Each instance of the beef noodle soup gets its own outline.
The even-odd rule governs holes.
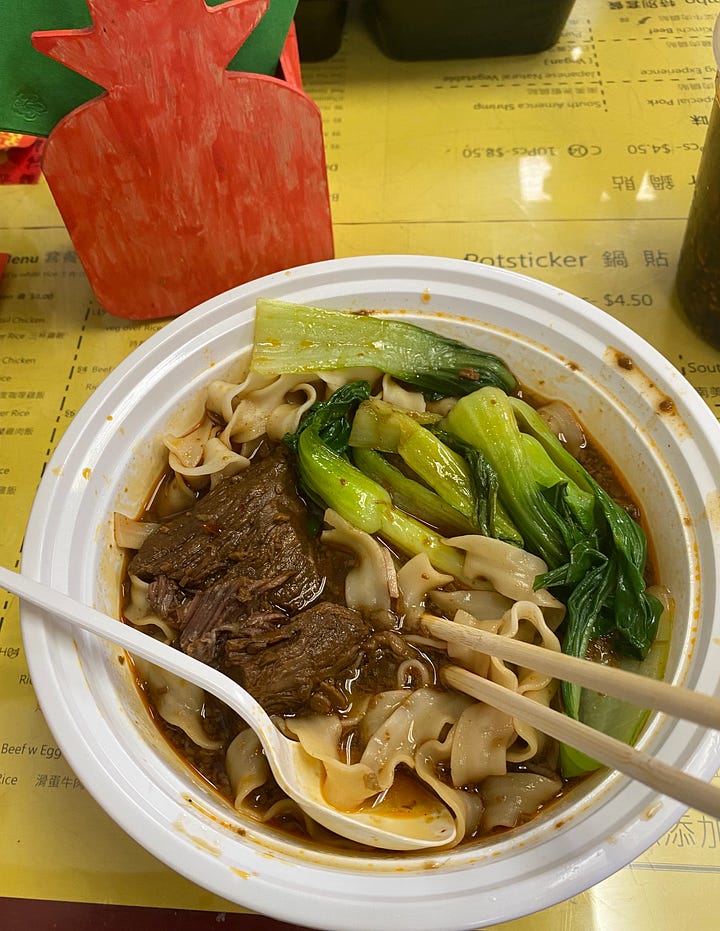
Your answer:
[[[510,374],[449,394],[378,365],[349,367],[339,353],[316,370],[296,346],[297,371],[258,360],[258,345],[243,381],[215,381],[207,388],[201,420],[181,436],[167,436],[168,464],[142,515],[116,516],[116,539],[129,550],[125,584],[124,619],[232,677],[261,703],[281,730],[323,763],[323,793],[331,805],[351,811],[394,796],[400,807],[429,791],[438,795],[456,818],[460,843],[523,824],[565,792],[593,764],[519,720],[444,685],[443,667],[455,663],[536,701],[581,718],[591,717],[594,697],[538,673],[435,639],[422,627],[425,613],[605,662],[643,661],[670,601],[650,576],[639,509],[564,405],[532,403]],[[315,824],[275,785],[255,733],[215,698],[138,659],[136,673],[157,724],[182,757],[243,812],[293,833],[333,842],[327,831]],[[573,576],[572,565],[583,557],[584,573],[635,585],[636,607],[653,632],[646,644],[614,625],[612,594],[588,620],[577,608],[583,583]],[[493,442],[508,426],[522,458],[517,480]],[[635,535],[634,566],[613,549],[617,525]],[[475,434],[480,419],[501,409],[501,420]],[[548,523],[542,537],[529,521]]]

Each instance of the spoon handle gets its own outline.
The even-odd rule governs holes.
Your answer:
[[[261,706],[240,686],[221,672],[144,633],[35,580],[0,566],[0,587],[56,617],[96,635],[207,690],[236,711],[263,739],[276,729]]]

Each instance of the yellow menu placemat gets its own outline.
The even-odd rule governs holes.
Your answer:
[[[717,8],[684,0],[579,0],[559,44],[543,54],[519,58],[433,62],[394,62],[381,55],[358,15],[351,16],[341,52],[330,61],[304,67],[306,88],[323,111],[337,254],[412,253],[447,255],[524,272],[573,292],[634,328],[682,370],[716,413],[720,411],[720,353],[698,339],[685,322],[673,293],[675,268],[712,101],[714,73],[710,35]],[[33,495],[56,443],[80,406],[118,362],[163,324],[126,321],[109,316],[97,304],[43,181],[34,186],[0,187],[0,251],[10,255],[0,286],[0,555],[3,565],[17,567]],[[23,654],[16,599],[0,596],[0,895],[225,910],[239,910],[173,873],[130,840],[90,798],[56,747],[36,702]],[[699,931],[716,928],[713,905],[720,863],[720,827],[715,819],[692,811],[634,864],[584,894],[543,913],[503,926],[514,931],[550,931],[556,927],[675,930],[680,917]]]

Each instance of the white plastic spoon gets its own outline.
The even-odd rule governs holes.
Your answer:
[[[331,807],[321,794],[322,764],[307,754],[298,743],[283,736],[258,702],[244,689],[223,673],[127,625],[21,574],[0,567],[0,587],[56,617],[80,627],[197,685],[216,696],[245,720],[258,736],[278,785],[313,819],[338,835],[369,846],[390,850],[412,850],[443,846],[455,839],[456,825],[450,811],[438,800],[417,806],[418,811],[394,810],[383,804],[360,811],[346,812]]]

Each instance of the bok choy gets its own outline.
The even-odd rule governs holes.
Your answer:
[[[435,569],[463,579],[464,557],[460,551],[448,545],[438,533],[394,505],[391,495],[382,485],[362,472],[350,460],[346,453],[353,414],[359,403],[369,396],[368,382],[352,382],[336,390],[327,401],[316,403],[308,412],[295,433],[286,436],[285,442],[295,453],[301,489],[322,507],[330,507],[357,528],[371,534],[377,534],[408,555],[426,554]]]
[[[431,429],[441,418],[437,415],[400,410],[380,399],[370,398],[359,406],[354,419],[349,441],[356,464],[367,460],[360,451],[365,449],[398,455],[409,469],[444,501],[467,519],[471,528],[480,533],[520,545],[522,538],[497,500],[497,476],[478,450],[462,447],[462,453],[456,450],[461,445],[451,437],[439,435]],[[424,515],[410,502],[409,510],[436,526],[428,514]]]
[[[537,578],[536,587],[547,587],[568,607],[563,652],[585,658],[591,640],[609,636],[620,651],[643,660],[654,640],[663,605],[645,589],[644,573],[648,548],[644,531],[621,506],[617,505],[572,455],[565,449],[535,410],[523,401],[492,388],[484,388],[458,401],[442,423],[443,428],[482,450],[499,475],[499,498],[524,536],[526,548],[545,560],[549,571]],[[566,712],[576,719],[579,715],[581,688],[564,682],[563,695]]]
[[[494,385],[510,393],[515,387],[515,378],[501,359],[494,355],[465,345],[415,325],[370,313],[342,312],[262,298],[256,302],[255,335],[251,369],[261,374],[305,373],[353,367],[374,367],[421,391],[429,397],[451,397],[465,395],[484,385]]]

